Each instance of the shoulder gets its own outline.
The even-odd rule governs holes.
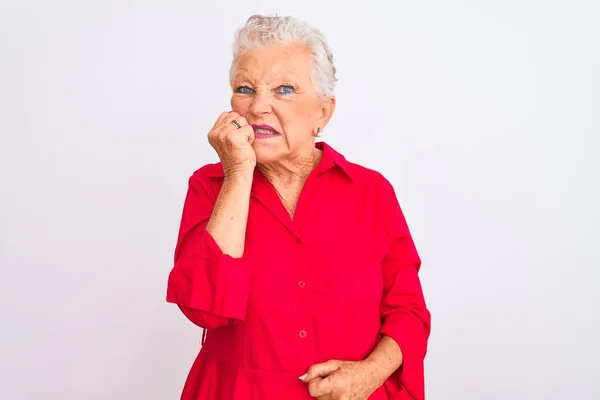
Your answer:
[[[403,210],[400,204],[396,189],[389,179],[382,173],[376,170],[354,163],[349,163],[350,170],[356,177],[357,188],[360,192],[364,200],[369,203],[368,206],[373,208],[388,231],[388,234],[399,235],[410,235]]]
[[[223,177],[223,170],[222,165],[219,161],[218,163],[212,163],[206,164],[194,171],[191,178],[201,179],[205,180],[209,178],[214,178]]]
[[[194,171],[189,178],[188,183],[190,189],[202,193],[208,194],[211,196],[215,197],[222,183],[222,179],[218,179],[223,177],[223,169],[221,163],[214,163],[206,164]]]
[[[219,161],[218,163],[212,163],[206,164],[194,171],[189,179],[190,185],[198,185],[211,186],[216,179],[217,183],[220,180],[217,178],[223,178],[223,170],[222,165]]]
[[[355,163],[350,161],[346,161],[348,169],[352,176],[355,183],[363,189],[367,189],[378,193],[393,194],[394,190],[393,186],[389,179],[382,173],[376,170],[360,164]]]

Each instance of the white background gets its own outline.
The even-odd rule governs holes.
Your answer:
[[[434,320],[426,367],[428,400],[600,399],[599,339],[600,143],[600,4],[596,1],[423,1],[419,2],[231,1],[206,6],[204,1],[66,1],[2,0],[0,8],[0,398],[8,400],[39,399],[176,399],[199,346],[200,332],[164,299],[187,181],[194,169],[217,159],[205,138],[217,115],[229,107],[228,71],[233,31],[253,13],[276,13],[304,18],[324,31],[333,49],[339,73],[338,110],[323,138],[351,160],[380,171],[394,183],[423,260],[422,280]]]

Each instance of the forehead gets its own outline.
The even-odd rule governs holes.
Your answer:
[[[293,46],[276,46],[265,48],[252,50],[245,52],[238,57],[235,78],[246,78],[256,80],[268,80],[269,78],[284,77],[293,77],[301,80],[310,79],[310,68],[312,59],[311,54],[308,48],[304,46]]]

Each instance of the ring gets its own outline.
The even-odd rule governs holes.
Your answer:
[[[231,122],[237,129],[241,128],[241,124],[235,119],[234,118]]]

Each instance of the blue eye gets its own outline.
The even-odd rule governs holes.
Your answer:
[[[242,86],[240,87],[239,87],[235,90],[237,93],[246,94],[252,94],[253,92],[253,90],[247,86]]]
[[[286,95],[295,93],[295,89],[292,86],[288,85],[283,85],[277,88],[277,93]]]

